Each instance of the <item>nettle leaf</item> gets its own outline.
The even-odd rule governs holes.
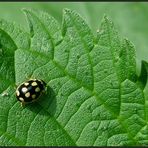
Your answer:
[[[104,17],[96,37],[95,38],[85,21],[75,12],[67,9],[64,10],[62,26],[51,16],[44,12],[38,12],[24,9],[30,28],[30,35],[14,24],[9,23],[4,20],[0,21],[0,108],[0,145],[30,146],[87,146],[85,145],[104,146],[148,145],[148,128],[147,124],[148,116],[148,111],[147,98],[144,92],[147,87],[147,78],[148,66],[147,62],[142,61],[142,68],[140,76],[136,76],[136,64],[135,49],[131,42],[126,39],[121,39],[116,30],[112,22],[105,16]],[[38,102],[28,105],[23,109],[15,97],[15,86],[31,78],[37,78],[42,79],[48,83],[47,94],[43,95]]]

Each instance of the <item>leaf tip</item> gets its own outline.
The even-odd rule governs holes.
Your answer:
[[[106,13],[104,13],[103,18],[107,19],[108,18]]]
[[[27,16],[27,14],[35,12],[31,9],[27,8],[23,8],[21,9]]]
[[[26,16],[28,19],[29,12],[32,10],[25,8],[20,9],[22,10],[22,11]]]
[[[110,21],[109,16],[108,18],[107,14],[104,14],[103,17],[104,20],[109,21]]]
[[[128,45],[130,48],[135,49],[135,45],[127,38],[125,38],[123,39],[127,46]],[[135,53],[135,50],[134,51]]]
[[[22,8],[21,11],[25,13],[26,13],[30,10],[26,8]]]
[[[71,12],[71,10],[67,8],[64,8],[63,11],[64,14],[67,14]]]
[[[104,20],[105,22],[114,26],[112,21],[111,21],[110,17],[107,16],[107,14],[104,14],[103,18],[103,22]]]

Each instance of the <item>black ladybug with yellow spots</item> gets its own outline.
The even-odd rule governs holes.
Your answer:
[[[31,103],[37,101],[40,96],[45,92],[47,87],[46,88],[46,83],[42,80],[36,79],[33,79],[29,80],[25,82],[24,82],[17,87],[16,92],[16,97],[18,100],[19,101],[20,101],[22,106],[24,106],[26,104]]]

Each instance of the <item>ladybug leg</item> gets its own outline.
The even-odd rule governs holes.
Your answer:
[[[24,108],[26,104],[25,102],[21,102],[21,107],[23,107]]]
[[[36,80],[36,78],[32,75],[30,76],[29,76],[25,79],[32,80]]]
[[[42,91],[43,94],[47,94],[47,87],[46,85],[45,90]]]
[[[29,75],[25,77],[25,80],[30,80],[35,79],[34,76],[30,75]]]

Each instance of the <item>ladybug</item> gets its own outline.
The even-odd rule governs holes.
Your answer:
[[[29,80],[25,82],[24,82],[17,87],[16,92],[16,97],[18,101],[20,101],[22,106],[24,106],[26,104],[31,103],[37,101],[40,96],[44,93],[46,92],[47,86],[46,88],[46,83],[42,80],[36,79],[33,79]]]

